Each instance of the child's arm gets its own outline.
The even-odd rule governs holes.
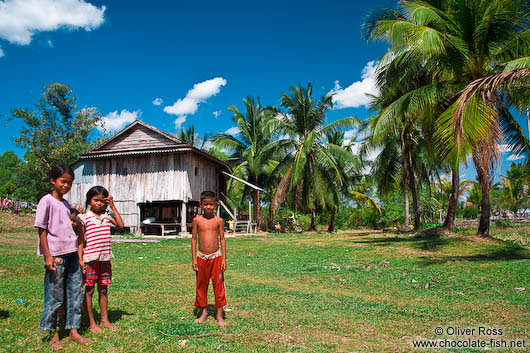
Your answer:
[[[85,241],[85,228],[82,224],[78,224],[76,228],[76,233],[78,237],[78,251],[77,249],[79,261],[82,273],[84,273],[85,272],[84,267],[83,255],[84,251]]]
[[[227,267],[226,262],[226,247],[224,233],[224,220],[221,218],[219,218],[219,239],[221,244],[222,256],[222,262],[221,269],[224,273]]]
[[[40,228],[38,228],[39,238],[40,244],[42,248],[43,254],[45,258],[45,265],[46,269],[52,271],[56,271],[56,265],[54,260],[49,250],[47,239],[47,233],[46,229]]]
[[[120,229],[124,228],[124,224],[120,214],[116,208],[113,199],[112,195],[109,195],[106,199],[114,214],[114,218],[111,219],[111,222],[118,228],[116,229]]]
[[[192,262],[192,266],[193,270],[197,272],[198,270],[198,265],[196,257],[196,246],[197,242],[198,226],[198,222],[197,217],[193,219],[192,224],[192,235],[191,242]]]

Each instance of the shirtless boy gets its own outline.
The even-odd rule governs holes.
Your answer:
[[[223,219],[215,215],[215,210],[217,206],[217,197],[215,193],[210,191],[204,191],[201,195],[201,207],[203,214],[194,218],[192,224],[192,238],[191,242],[192,254],[192,267],[196,274],[196,293],[195,306],[201,309],[201,316],[194,322],[201,323],[207,319],[208,314],[206,309],[207,303],[207,292],[210,278],[214,289],[215,305],[217,309],[216,318],[219,326],[225,326],[226,324],[223,318],[223,308],[226,304],[224,280],[224,272],[226,269],[226,248],[224,236],[224,223]],[[199,252],[196,251],[197,243],[197,237],[199,241]],[[219,242],[221,245],[222,254],[219,250]]]

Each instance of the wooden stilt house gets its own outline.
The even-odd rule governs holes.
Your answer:
[[[108,189],[127,227],[132,231],[137,231],[142,227],[144,233],[157,233],[163,235],[176,232],[186,236],[191,230],[191,220],[199,211],[200,193],[205,190],[215,191],[222,198],[226,191],[226,173],[231,171],[226,163],[203,151],[183,143],[178,138],[163,132],[144,122],[137,120],[91,151],[82,155],[79,161],[74,164],[75,180],[68,197],[71,204],[85,205],[86,192],[93,186],[100,185]]]

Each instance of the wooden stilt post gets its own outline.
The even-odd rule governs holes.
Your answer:
[[[186,204],[183,200],[182,202],[181,213],[181,230],[179,234],[180,237],[185,237],[187,238],[191,236],[191,235],[187,230],[187,209]]]
[[[247,226],[247,233],[250,233],[251,226],[252,220],[252,204],[250,200],[249,199],[248,206],[249,214]]]

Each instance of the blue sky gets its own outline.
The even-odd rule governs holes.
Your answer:
[[[368,2],[346,1],[210,1],[192,2],[170,1],[122,1],[40,0],[30,7],[17,0],[0,0],[0,116],[0,137],[3,142],[0,152],[13,149],[22,157],[23,151],[17,148],[12,140],[20,128],[19,122],[5,120],[12,108],[31,107],[40,98],[44,84],[55,82],[67,83],[79,98],[78,105],[97,108],[105,118],[108,128],[120,129],[136,117],[167,132],[175,132],[177,127],[194,125],[199,133],[229,131],[233,127],[227,107],[233,103],[242,109],[241,99],[249,95],[261,97],[262,104],[278,105],[280,95],[292,85],[312,83],[315,94],[322,95],[334,90],[336,94],[335,109],[328,113],[329,122],[352,114],[362,119],[370,115],[366,108],[365,92],[373,93],[373,66],[388,47],[382,43],[366,43],[361,36],[361,23],[369,11],[376,8],[393,6],[396,1],[376,0]],[[510,162],[503,161],[503,169]]]

